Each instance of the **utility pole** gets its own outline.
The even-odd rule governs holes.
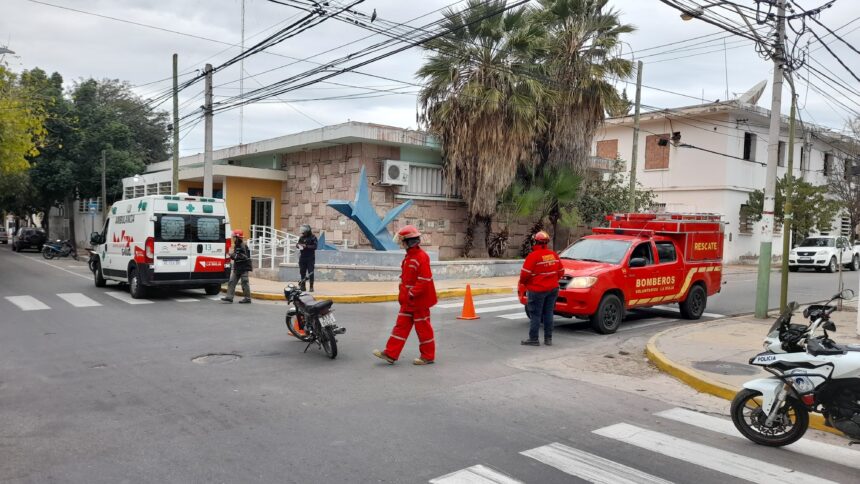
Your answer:
[[[630,164],[629,197],[629,212],[636,212],[636,172],[637,166],[640,122],[641,93],[643,62],[638,60],[637,65],[637,80],[635,97],[634,120],[633,134],[632,153]]]
[[[243,145],[243,131],[244,109],[243,104],[240,104],[244,94],[244,57],[240,59],[239,71],[240,69],[239,90],[240,105],[239,108],[239,145]],[[245,48],[245,0],[240,0],[241,6],[241,37],[240,52],[244,54]]]
[[[102,223],[106,219],[107,215],[106,186],[106,155],[105,150],[102,150],[101,155],[101,193],[101,202],[103,218]]]
[[[179,182],[179,117],[178,86],[178,54],[174,53],[173,56],[173,129],[173,147],[172,187],[172,195],[178,194]]]
[[[764,194],[761,229],[755,312],[755,317],[761,319],[767,318],[768,314],[773,235],[778,149],[779,139],[781,128],[781,117],[780,113],[784,63],[783,41],[785,36],[785,0],[776,0],[777,7],[776,26],[777,33],[773,56],[774,70],[772,86],[772,100],[768,141],[768,160],[766,170],[766,182]]]
[[[796,95],[792,84],[791,94],[792,96],[790,114],[786,180],[784,191],[784,213],[782,245],[781,283],[780,290],[780,311],[783,311],[787,305],[787,299],[789,272],[789,263],[790,241],[793,224],[793,203],[792,205],[794,179],[793,172],[794,146],[796,106]]]
[[[212,125],[213,121],[212,102],[212,64],[205,64],[205,83],[204,94],[205,98],[204,111],[204,123],[205,127],[204,144],[204,181],[203,196],[210,198],[213,196],[213,138],[213,129]]]

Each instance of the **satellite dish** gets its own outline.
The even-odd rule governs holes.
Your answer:
[[[743,94],[737,98],[738,104],[744,104],[755,105],[763,94],[764,90],[767,85],[767,81],[763,80],[758,83],[750,89]]]

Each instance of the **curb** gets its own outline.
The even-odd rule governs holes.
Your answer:
[[[398,294],[394,293],[387,293],[385,294],[347,295],[318,296],[322,300],[331,300],[336,303],[347,304],[354,304],[398,301]],[[477,288],[472,290],[472,295],[485,295],[490,294],[513,293],[514,288]],[[262,293],[251,291],[251,299],[274,301],[283,301],[285,297],[281,294]],[[465,296],[465,289],[449,289],[436,292],[439,299],[459,297]],[[221,292],[226,292],[226,288],[222,287]],[[243,295],[240,289],[236,294]]]
[[[649,339],[645,351],[647,358],[662,371],[680,380],[698,392],[710,394],[731,401],[739,390],[712,379],[691,368],[679,364],[671,360],[657,348],[656,342],[660,337],[677,328],[672,328],[656,334]],[[818,414],[809,414],[809,427],[818,430],[841,436],[845,435],[837,430],[824,424],[824,418]]]

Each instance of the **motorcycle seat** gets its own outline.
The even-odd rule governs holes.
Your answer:
[[[333,300],[325,300],[319,301],[314,303],[307,306],[307,311],[311,314],[322,314],[328,310],[333,304]]]

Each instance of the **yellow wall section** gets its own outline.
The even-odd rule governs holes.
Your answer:
[[[232,229],[238,229],[244,231],[246,238],[250,236],[251,216],[252,198],[268,198],[272,200],[272,207],[274,218],[274,228],[279,228],[281,213],[281,200],[282,182],[277,180],[266,180],[232,177],[228,177],[225,182],[226,187],[225,191],[226,199],[225,199]]]

